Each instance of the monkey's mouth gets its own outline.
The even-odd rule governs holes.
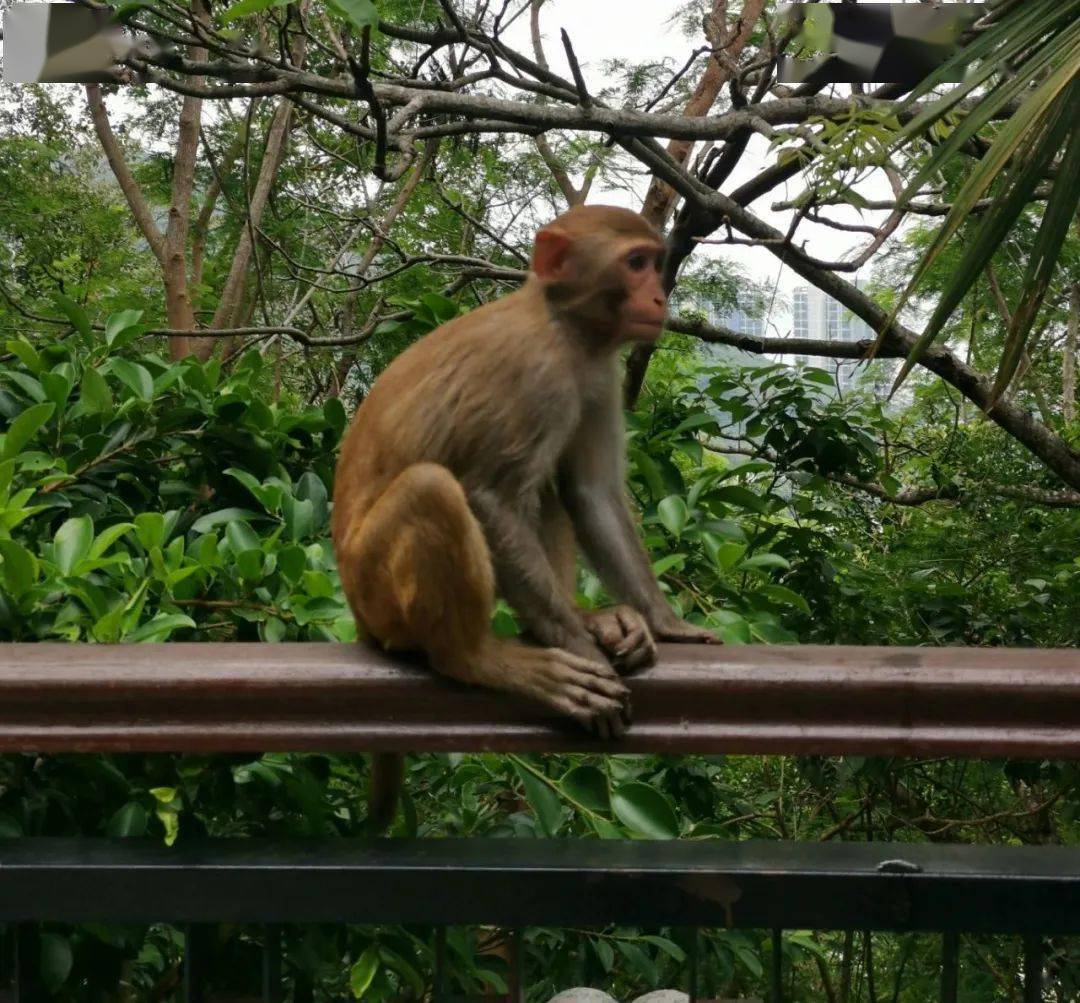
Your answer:
[[[657,340],[662,332],[665,318],[631,318],[626,323],[626,336],[632,340],[651,341]]]

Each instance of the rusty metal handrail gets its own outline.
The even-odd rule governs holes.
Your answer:
[[[636,721],[624,740],[602,743],[527,702],[454,684],[356,645],[231,643],[136,645],[0,644],[0,751],[250,751],[271,750],[370,751],[568,751],[1080,757],[1080,650],[774,646],[724,647],[662,645],[660,664],[629,679]]]

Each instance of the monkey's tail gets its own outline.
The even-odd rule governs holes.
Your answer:
[[[404,775],[404,760],[402,755],[397,753],[379,753],[372,756],[372,772],[369,791],[367,827],[372,835],[382,835],[390,828],[396,817]]]

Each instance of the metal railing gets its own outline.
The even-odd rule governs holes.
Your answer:
[[[0,646],[0,751],[71,752],[166,751],[556,751],[1077,757],[1080,750],[1080,652],[1043,650],[665,646],[658,666],[630,678],[636,721],[625,739],[602,743],[525,702],[452,683],[351,645],[178,644],[129,646],[9,645]],[[942,933],[942,1002],[957,1001],[958,933],[1007,933],[1025,938],[1025,1003],[1042,999],[1043,935],[1080,933],[1080,848],[971,846],[940,844],[535,840],[211,840],[170,848],[144,840],[29,838],[0,842],[0,922],[11,923],[15,1000],[41,999],[34,968],[35,923],[43,922],[169,922],[186,926],[184,1001],[203,1000],[206,925],[218,922],[262,924],[264,1000],[281,1000],[281,925],[317,922],[524,926],[628,925],[749,928],[773,931],[772,1001],[781,1002],[783,929],[923,931]],[[687,974],[691,996],[697,996],[695,954],[691,951]],[[436,987],[441,982],[440,937],[435,933]]]

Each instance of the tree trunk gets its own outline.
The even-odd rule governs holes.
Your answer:
[[[244,226],[234,253],[230,269],[211,323],[212,327],[218,329],[235,326],[238,312],[241,308],[249,270],[254,252],[254,235],[261,223],[270,194],[284,155],[285,142],[292,116],[292,103],[282,96],[274,113],[268,133],[264,154],[255,187],[250,200]],[[234,349],[233,338],[223,340],[222,355],[228,355]],[[208,357],[208,352],[200,357]]]
[[[261,225],[263,214],[283,159],[292,120],[292,102],[282,96],[274,113],[268,133],[263,157],[255,187],[250,199],[247,216],[219,302],[211,323],[212,328],[221,329],[236,325],[238,314],[242,307],[244,293],[254,249],[255,232]],[[293,45],[292,62],[299,69],[303,69],[306,51],[306,38],[300,34]],[[222,356],[228,355],[235,350],[234,338],[227,338],[222,345]],[[212,342],[200,356],[208,357],[213,348]],[[301,4],[302,13],[311,5],[308,1]]]
[[[688,117],[702,117],[712,109],[724,84],[728,81],[764,7],[766,0],[745,0],[739,19],[729,32],[727,25],[727,0],[713,0],[712,10],[705,20],[706,37],[716,51],[708,61],[700,79],[682,114]],[[669,219],[677,198],[675,190],[659,178],[653,178],[644,204],[643,215],[661,229]],[[689,161],[695,144],[687,140],[673,140],[668,143],[667,152],[678,164],[683,165]]]

